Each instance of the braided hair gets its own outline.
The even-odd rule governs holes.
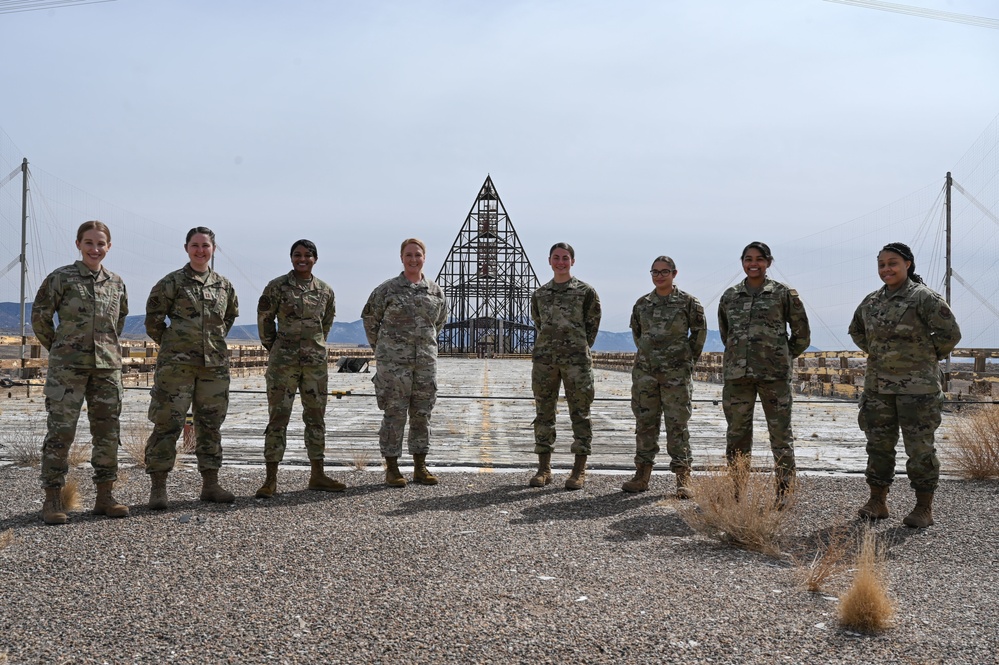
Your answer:
[[[908,245],[899,242],[887,243],[882,249],[881,252],[887,251],[897,254],[910,264],[907,271],[908,278],[916,283],[923,284],[924,280],[915,272],[916,265],[914,259],[914,254]]]

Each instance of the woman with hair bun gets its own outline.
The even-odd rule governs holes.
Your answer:
[[[689,500],[693,495],[689,483],[692,460],[688,422],[691,418],[692,372],[705,343],[707,332],[704,311],[698,299],[675,286],[674,279],[678,273],[674,260],[668,256],[658,256],[650,268],[654,290],[637,301],[633,307],[630,325],[637,350],[632,373],[632,409],[636,419],[636,476],[621,486],[626,493],[647,491],[659,446],[660,427],[665,423],[666,449],[670,459],[670,468],[676,476],[676,497]]]
[[[768,245],[759,241],[748,244],[743,250],[741,259],[746,278],[740,283],[728,289],[721,297],[718,310],[719,329],[724,349],[723,409],[728,422],[726,456],[730,467],[740,458],[751,456],[753,436],[753,414],[758,394],[766,417],[775,469],[776,508],[785,508],[795,475],[794,440],[791,422],[793,395],[791,386],[792,360],[805,351],[810,343],[810,329],[804,306],[796,290],[767,277],[767,271],[774,259]]]
[[[328,397],[328,380],[327,341],[335,316],[335,296],[331,287],[313,274],[313,268],[318,261],[318,249],[311,240],[301,239],[294,242],[290,251],[292,270],[268,283],[258,301],[257,314],[259,339],[269,353],[266,375],[269,419],[265,432],[264,451],[266,470],[265,482],[255,493],[256,498],[272,498],[277,492],[277,470],[285,454],[288,427],[296,393],[300,395],[304,425],[304,442],[311,467],[308,490],[339,492],[345,490],[346,485],[327,476],[324,471],[325,441],[325,419]]]
[[[914,255],[907,245],[896,242],[885,245],[877,256],[878,275],[885,286],[866,297],[856,310],[848,331],[852,339],[868,356],[864,388],[858,421],[867,438],[868,463],[865,474],[870,490],[870,499],[857,513],[863,518],[874,520],[888,518],[887,495],[895,473],[896,447],[900,430],[907,456],[906,471],[916,496],[916,507],[902,520],[905,525],[915,528],[932,526],[932,499],[939,480],[939,464],[934,445],[934,434],[940,423],[944,396],[939,362],[947,357],[961,339],[960,329],[949,306],[941,296],[926,286],[915,270]]]
[[[426,256],[426,244],[417,238],[407,238],[401,243],[400,256],[403,270],[399,275],[382,283],[372,291],[362,311],[362,319],[367,339],[375,355],[376,371],[373,379],[378,407],[384,412],[379,432],[380,451],[385,460],[386,471],[385,484],[391,487],[405,487],[407,483],[398,466],[408,416],[409,425],[408,450],[412,455],[414,464],[413,483],[425,485],[436,485],[438,481],[425,464],[430,445],[430,423],[437,392],[436,372],[439,335],[448,317],[447,304],[442,289],[423,273]]]
[[[46,524],[64,524],[69,520],[60,495],[68,469],[67,455],[74,441],[83,403],[86,399],[92,442],[91,464],[97,493],[93,514],[122,518],[129,514],[128,507],[117,502],[112,494],[113,483],[117,480],[119,436],[119,419],[122,399],[120,337],[128,311],[126,288],[120,277],[104,268],[102,263],[112,245],[110,229],[100,221],[87,221],[78,228],[76,246],[81,253],[81,260],[56,270],[45,278],[34,300],[31,316],[34,334],[49,353],[44,395],[47,414],[47,433],[42,446],[41,481],[45,494],[41,517]]]
[[[217,247],[214,233],[210,228],[198,226],[189,230],[184,245],[189,261],[184,267],[168,274],[153,287],[146,303],[145,328],[150,338],[160,346],[148,413],[153,429],[145,448],[146,471],[151,479],[149,509],[160,510],[168,508],[167,475],[173,469],[176,457],[176,442],[181,434],[188,409],[192,409],[196,436],[195,452],[202,480],[201,501],[230,504],[236,497],[218,484],[218,473],[222,463],[221,427],[226,417],[229,404],[229,357],[226,338],[238,314],[238,301],[232,283],[211,268],[212,258]]]

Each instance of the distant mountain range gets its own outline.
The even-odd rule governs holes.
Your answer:
[[[366,345],[367,341],[361,320],[351,322],[343,322],[335,321],[328,342],[338,344]],[[594,347],[594,351],[613,352],[635,352],[635,347],[631,332],[613,332],[599,331]],[[18,303],[0,303],[0,331],[9,334],[18,334],[20,324]],[[239,325],[233,327],[228,339],[235,343],[255,344],[259,342],[256,325]],[[145,338],[144,315],[132,315],[127,317],[123,337],[141,339]],[[709,330],[704,352],[723,351],[718,331]],[[26,303],[26,311],[28,334],[30,335],[30,323],[31,303]]]

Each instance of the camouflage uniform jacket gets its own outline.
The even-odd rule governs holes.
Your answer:
[[[424,277],[417,283],[411,283],[403,272],[400,275],[384,282],[373,290],[362,312],[362,319],[368,341],[375,353],[376,362],[421,360],[434,360],[437,355],[437,340],[448,314],[446,301],[442,289],[434,282]]]
[[[531,296],[531,314],[537,333],[533,354],[535,358],[546,357],[563,362],[573,362],[590,357],[590,348],[595,343],[601,317],[601,304],[598,295],[593,287],[572,276],[568,282],[557,283],[553,280],[537,289]]]
[[[32,306],[31,321],[34,334],[48,351],[50,365],[77,368],[116,369],[122,366],[119,341],[128,311],[126,287],[120,277],[102,267],[95,276],[81,260],[73,264],[59,268],[46,277],[39,289]],[[55,315],[59,319],[58,329],[54,325]]]
[[[796,291],[767,277],[760,290],[754,294],[746,286],[746,281],[729,288],[720,299],[718,313],[720,337],[725,348],[724,359],[724,380],[746,378],[764,381],[785,380],[791,378],[791,360],[805,351],[810,343],[810,329],[805,309]]]
[[[147,334],[160,346],[157,362],[214,367],[229,366],[228,350],[225,339],[238,315],[238,301],[232,284],[223,276],[212,270],[200,276],[188,265],[163,277],[152,289],[146,304],[145,326]],[[167,327],[166,318],[171,321]]]
[[[635,367],[648,373],[682,376],[689,375],[701,353],[706,340],[707,330],[703,307],[695,297],[675,287],[671,293],[665,297],[657,295],[655,291],[638,299],[633,308],[630,325],[636,346]]]
[[[941,391],[941,371],[938,363],[949,354],[962,338],[959,327],[949,306],[941,296],[922,284],[907,280],[905,284],[894,292],[889,292],[886,286],[868,295],[857,309],[849,327],[849,333],[856,344],[869,355],[865,378],[865,391],[892,394],[933,394]]]
[[[327,354],[326,344],[335,316],[335,295],[330,286],[315,276],[308,284],[303,284],[296,278],[294,270],[285,275],[277,278],[268,283],[259,299],[257,309],[258,334],[262,344],[270,353],[270,363],[322,365],[326,362]]]

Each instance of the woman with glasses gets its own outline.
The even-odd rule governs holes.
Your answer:
[[[630,325],[637,349],[632,374],[632,409],[636,419],[636,475],[621,486],[626,493],[647,491],[659,446],[660,424],[664,422],[671,470],[676,476],[676,497],[687,500],[693,496],[689,486],[691,463],[688,423],[691,416],[692,372],[706,340],[707,331],[703,307],[695,297],[674,286],[674,280],[678,272],[672,258],[660,255],[654,261],[650,271],[654,289],[634,304]]]

